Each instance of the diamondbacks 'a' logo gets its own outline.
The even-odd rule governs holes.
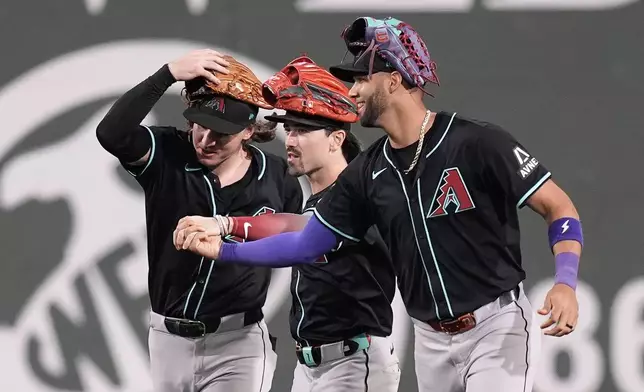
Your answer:
[[[444,170],[435,193],[427,218],[432,218],[440,216],[448,215],[448,206],[453,205],[453,212],[456,213],[476,208],[458,168],[449,168]]]

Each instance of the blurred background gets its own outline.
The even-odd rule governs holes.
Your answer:
[[[644,0],[69,0],[65,1],[5,0],[0,5],[0,44],[3,49],[0,77],[0,229],[0,391],[44,392],[49,391],[151,391],[147,355],[147,273],[143,198],[139,188],[95,140],[95,126],[118,96],[170,61],[193,49],[209,47],[237,56],[264,80],[302,52],[326,67],[343,58],[342,28],[359,16],[395,16],[411,24],[422,34],[437,65],[442,86],[428,106],[499,124],[514,134],[553,174],[553,178],[570,194],[582,217],[586,244],[582,258],[579,325],[575,334],[559,339],[544,337],[541,366],[534,390],[547,392],[644,391],[644,241],[640,224],[644,221],[644,179],[641,173],[644,141]],[[537,307],[551,284],[554,264],[547,245],[547,229],[541,218],[527,209],[521,213],[527,293]],[[287,326],[289,270],[276,272],[265,309],[271,330],[278,338],[279,360],[272,391],[289,391],[296,359]],[[408,317],[397,298],[394,339],[404,368],[400,391],[416,391],[412,331]],[[149,124],[184,126],[178,82],[145,120]],[[356,133],[366,146],[382,135],[381,131],[357,129]],[[269,151],[283,155],[282,140],[266,146]]]

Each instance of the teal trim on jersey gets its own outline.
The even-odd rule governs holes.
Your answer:
[[[323,224],[336,233],[346,238],[355,242],[360,242],[360,240],[347,234],[346,234],[339,230],[334,227],[330,224],[319,214],[317,210],[313,210],[315,215]]]
[[[399,170],[397,170],[395,166],[391,160],[388,156],[385,148],[383,146],[384,155],[386,159],[394,168],[399,177],[402,190],[406,199],[410,216],[410,220],[412,224],[412,228],[414,233],[415,242],[416,242],[420,257],[428,280],[428,284],[434,303],[437,316],[440,320],[440,315],[436,299],[434,293],[429,274],[426,265],[419,242],[418,237],[416,231],[415,224],[412,217],[413,215],[408,195],[404,184],[404,180]]]
[[[214,260],[211,260],[211,264],[209,272],[205,283],[203,289],[201,296],[194,313],[195,319],[197,314],[206,290],[214,265]],[[209,190],[213,208],[213,212],[212,217],[216,216],[216,207],[214,195],[214,191],[206,175],[202,175]],[[195,281],[188,295],[184,309],[184,318],[192,294],[197,282]],[[200,273],[204,259],[204,256],[202,258],[197,276]]]
[[[517,204],[517,208],[520,208],[526,201],[541,185],[551,177],[551,173],[549,172],[548,172],[532,187],[523,195]]]
[[[404,180],[401,175],[399,171],[396,171],[399,177],[405,198],[407,203],[410,216],[410,220],[412,224],[412,228],[414,233],[415,242],[416,242],[419,253],[428,281],[428,285],[434,302],[435,308],[436,313],[439,320],[441,319],[440,314],[437,303],[432,286],[430,277],[419,241],[413,218],[411,218],[413,215],[408,195],[404,184]]]
[[[417,181],[418,198],[420,210],[423,217],[423,224],[426,235],[426,238],[431,252],[435,267],[437,271],[442,290],[445,297],[446,301],[451,317],[455,317],[453,312],[449,298],[439,266],[437,260],[433,247],[428,229],[426,220],[424,217],[424,208],[422,202],[422,196],[420,190],[421,188],[420,177]]]
[[[450,129],[453,121],[456,115],[456,111],[452,116],[449,123],[448,124],[447,128],[441,137],[441,138],[438,142],[426,156],[427,159],[440,145],[446,136]]]
[[[155,155],[156,148],[156,144],[154,135],[151,129],[143,124],[143,127],[147,129],[151,137],[151,148],[150,155],[146,164],[142,171],[139,173],[139,177],[141,175],[147,170],[151,163]]]
[[[211,264],[209,272],[205,282],[200,299],[194,313],[194,317],[196,317],[206,291],[211,275],[214,265],[214,260],[211,260]],[[209,189],[211,199],[213,208],[213,212],[212,217],[216,216],[217,212],[216,211],[216,205],[214,195],[214,191],[211,184],[206,175],[203,175],[205,182]]]
[[[213,208],[213,212],[212,216],[215,217],[217,214],[216,205],[214,195],[214,191],[211,184],[206,175],[203,175],[203,177],[209,190]]]
[[[210,267],[203,290],[196,308],[193,316],[196,320],[197,314],[199,309],[206,291],[206,288],[209,282],[214,265],[214,260],[211,260],[211,264]]]
[[[262,158],[260,173],[258,177],[258,180],[261,180],[263,177],[265,173],[266,165],[266,157],[263,151],[255,146],[254,146],[250,144],[247,146],[249,146],[257,150],[260,154]]]
[[[193,291],[196,286],[196,281],[195,281],[192,286],[187,297],[186,302],[184,306],[184,310],[183,311],[184,317],[188,317],[186,315],[187,309],[189,302],[191,296]],[[202,257],[200,263],[197,276],[200,273],[204,259],[204,257]]]
[[[299,285],[301,274],[299,270],[297,272],[296,286],[295,289],[297,299],[300,305],[301,311],[301,316],[296,331],[297,337],[306,342],[307,346],[310,346],[309,342],[305,339],[301,338],[300,333],[300,328],[305,316],[305,312],[303,304],[299,295]]]

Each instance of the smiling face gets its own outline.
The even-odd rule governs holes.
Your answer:
[[[381,72],[373,74],[370,79],[366,76],[358,76],[354,77],[354,83],[349,92],[350,96],[356,100],[358,107],[358,113],[360,117],[361,125],[365,127],[378,127],[382,125],[378,121],[386,109],[389,95],[385,87],[389,77],[388,73]]]
[[[230,135],[218,133],[195,123],[192,123],[191,131],[192,135],[192,142],[198,159],[201,164],[211,169],[216,167],[232,155],[239,153],[244,141],[250,139],[253,131],[245,129],[236,134]]]

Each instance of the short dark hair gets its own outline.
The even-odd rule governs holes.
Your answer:
[[[352,132],[340,129],[328,128],[324,128],[326,135],[329,136],[332,132],[339,131],[343,131],[346,135],[341,147],[343,155],[347,163],[349,163],[354,159],[361,153],[362,149],[362,145],[359,140]]]

